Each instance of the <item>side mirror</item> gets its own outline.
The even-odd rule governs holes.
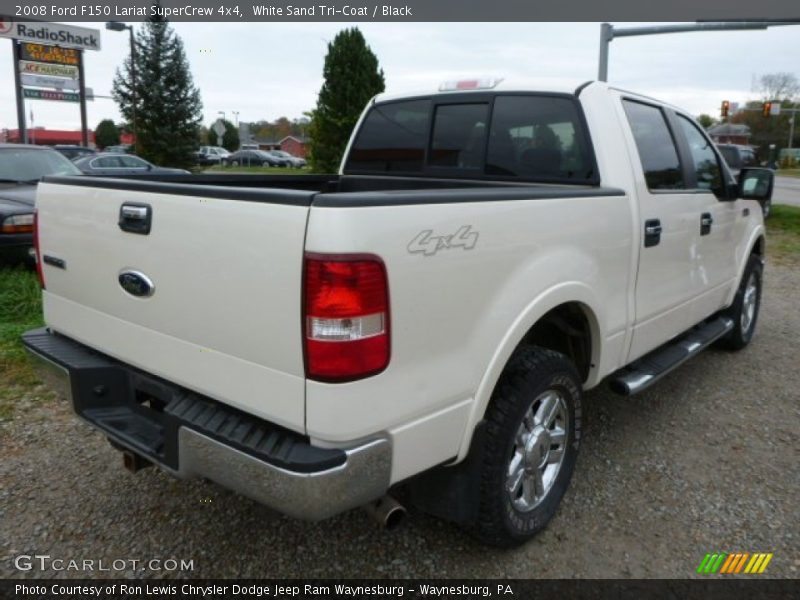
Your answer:
[[[739,197],[743,199],[750,199],[765,202],[770,200],[772,196],[774,184],[774,173],[772,170],[763,168],[744,168],[739,172],[738,181],[738,187]]]

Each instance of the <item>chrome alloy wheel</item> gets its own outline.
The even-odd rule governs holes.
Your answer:
[[[549,389],[536,398],[525,413],[516,434],[506,473],[506,490],[514,507],[521,512],[531,511],[542,502],[553,486],[564,459],[569,428],[567,405],[561,394],[557,390]]]
[[[757,281],[755,273],[751,273],[747,282],[743,297],[740,320],[741,330],[743,334],[748,333],[753,322],[755,315],[758,291]]]

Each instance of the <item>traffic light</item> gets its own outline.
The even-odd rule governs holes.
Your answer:
[[[764,117],[768,117],[771,115],[772,109],[772,102],[764,102],[762,106],[762,114]]]
[[[726,119],[729,115],[730,103],[728,100],[723,100],[721,106],[721,117]]]

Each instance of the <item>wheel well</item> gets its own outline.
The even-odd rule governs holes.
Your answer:
[[[592,358],[591,331],[590,323],[584,306],[577,302],[570,302],[558,306],[547,313],[535,323],[522,339],[521,344],[533,345],[550,349],[565,355],[570,358],[584,381],[588,378]]]
[[[763,236],[759,236],[754,245],[752,249],[751,254],[755,254],[762,258],[764,257],[764,249],[765,241]]]

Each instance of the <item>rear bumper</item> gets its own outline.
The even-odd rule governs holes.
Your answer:
[[[364,504],[383,495],[389,487],[391,467],[391,445],[388,438],[375,438],[349,448],[326,449],[312,446],[305,437],[169,383],[98,353],[75,341],[42,328],[24,333],[22,342],[34,359],[43,379],[70,401],[76,413],[115,443],[180,478],[205,477],[297,519],[318,520]]]

